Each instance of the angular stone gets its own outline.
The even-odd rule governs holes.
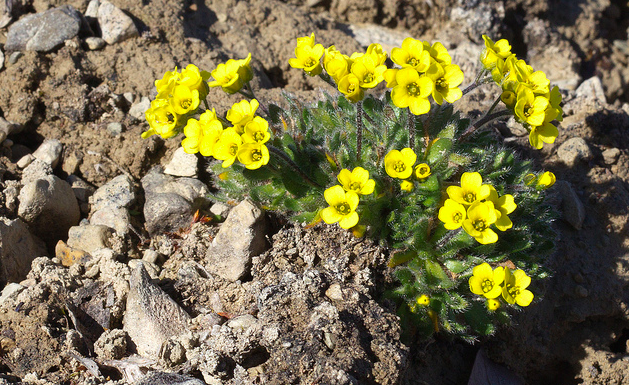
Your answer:
[[[599,101],[600,103],[605,104],[607,103],[606,99],[605,94],[601,80],[598,77],[594,76],[582,82],[576,90],[576,97],[581,97],[594,99]]]
[[[22,176],[22,182],[24,186],[38,179],[43,178],[52,174],[52,169],[50,164],[40,160],[33,157],[33,160],[27,165],[23,171]]]
[[[128,210],[122,207],[110,206],[106,206],[96,211],[92,211],[90,218],[90,224],[95,225],[103,225],[113,229],[120,235],[124,237],[130,232],[130,216]]]
[[[112,329],[110,330],[106,330],[98,339],[94,344],[94,351],[101,359],[110,360],[116,360],[122,358],[125,354],[127,350],[127,340],[128,334],[124,330],[118,329]]]
[[[90,199],[90,203],[92,204],[92,211],[95,211],[107,206],[122,207],[129,208],[136,200],[135,188],[131,179],[125,175],[119,175],[96,190]]]
[[[592,152],[587,143],[583,138],[575,137],[567,140],[558,147],[557,152],[558,158],[565,164],[570,167],[574,166],[580,161],[586,162],[592,159],[593,155]]]
[[[226,220],[222,225],[206,254],[206,269],[211,273],[231,281],[235,281],[243,277],[249,272],[252,257],[263,252],[266,247],[266,228],[264,212],[250,200],[246,199],[232,209]]]
[[[143,264],[139,263],[133,272],[131,277],[123,328],[135,344],[138,354],[148,357],[157,359],[163,343],[171,337],[186,332],[189,316],[176,302],[157,286],[150,282],[150,278]]]
[[[108,1],[103,1],[100,5],[98,11],[98,20],[101,30],[103,39],[109,44],[114,44],[139,35],[139,33],[132,19],[120,9]]]
[[[26,50],[46,52],[50,51],[64,43],[66,40],[74,38],[79,32],[81,25],[81,14],[69,4],[43,12],[26,16],[16,22],[9,28],[5,50],[10,51]]]
[[[611,148],[604,150],[602,153],[603,159],[606,165],[612,165],[617,162],[618,159],[620,155],[620,150],[617,148]]]
[[[145,113],[150,107],[150,99],[147,97],[142,97],[140,101],[138,102],[133,104],[129,110],[128,114],[137,119],[141,121],[145,120]]]
[[[192,203],[176,193],[163,193],[156,194],[146,201],[143,211],[144,213],[146,230],[152,235],[168,232],[176,232],[187,227],[191,224],[192,218],[194,213]]]
[[[91,253],[99,249],[105,248],[109,248],[110,244],[109,240],[113,234],[112,229],[106,226],[100,225],[91,225],[74,226],[69,229],[68,234],[68,239],[67,243],[70,247],[82,250],[88,253]]]
[[[59,240],[55,247],[55,257],[58,258],[63,266],[69,267],[77,263],[81,263],[85,264],[92,258],[86,251],[74,248],[67,245],[63,240]]]
[[[179,147],[174,153],[172,159],[169,163],[164,170],[164,174],[175,176],[188,177],[193,177],[197,175],[198,167],[198,160],[196,155],[186,153],[183,147]]]
[[[39,239],[31,234],[26,224],[19,219],[10,220],[6,218],[0,218],[0,286],[4,286],[6,282],[18,282],[25,279],[31,268],[31,263],[35,258],[47,255],[43,242]]]
[[[99,50],[105,47],[106,43],[102,38],[96,37],[89,37],[85,39],[85,43],[87,46],[89,50]]]
[[[37,149],[33,154],[34,158],[41,160],[50,165],[53,170],[56,167],[59,161],[63,148],[63,146],[59,140],[55,139],[48,139],[43,142]]]
[[[583,204],[570,184],[565,181],[557,181],[556,184],[562,198],[562,202],[561,206],[563,219],[575,228],[575,229],[580,230],[585,219],[585,210]]]

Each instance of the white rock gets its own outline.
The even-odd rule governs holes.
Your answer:
[[[35,258],[47,255],[43,243],[31,234],[26,224],[19,219],[11,220],[6,218],[0,217],[0,284],[3,285],[7,282],[18,282],[25,279],[31,268],[31,263]]]
[[[74,226],[69,229],[68,234],[68,238],[67,245],[73,248],[82,250],[88,253],[91,253],[99,249],[110,247],[109,239],[111,238],[113,232],[111,228],[101,225],[84,225],[82,226]]]
[[[103,225],[112,228],[122,237],[126,236],[130,230],[130,216],[128,210],[122,207],[112,206],[106,206],[96,211],[93,211],[90,220],[90,224],[95,225]]]
[[[98,37],[88,37],[84,40],[89,50],[99,50],[105,47],[106,43],[107,42],[103,39]]]
[[[602,154],[605,164],[610,165],[614,165],[612,164],[616,163],[620,155],[620,150],[617,148],[610,148],[603,151]]]
[[[98,12],[100,4],[99,0],[91,0],[88,5],[84,15],[89,18],[97,18],[98,16]]]
[[[139,32],[134,24],[132,19],[121,10],[111,3],[107,1],[103,1],[98,8],[98,21],[101,28],[102,38],[109,44],[114,44],[126,40],[126,39],[139,36]]]
[[[124,130],[124,128],[122,124],[117,122],[112,122],[107,125],[107,130],[114,136],[120,136]]]
[[[4,65],[4,54],[1,49],[0,52],[0,70],[2,70]]]
[[[145,113],[150,107],[150,99],[144,95],[139,102],[133,104],[129,110],[129,115],[141,121],[145,120]]]
[[[16,164],[21,169],[23,169],[27,167],[35,158],[32,154],[27,154],[19,159]]]
[[[21,291],[25,289],[26,288],[18,283],[8,283],[2,291],[1,295],[0,296],[0,305],[1,305],[7,300],[12,297],[17,296]]]
[[[594,76],[582,82],[576,90],[576,97],[592,98],[599,101],[600,103],[605,104],[607,103],[603,87],[601,80],[598,77]]]
[[[172,159],[166,167],[164,173],[169,175],[187,177],[192,177],[196,176],[198,169],[198,159],[195,154],[190,154],[186,153],[183,147],[179,147],[175,152]]]
[[[43,161],[50,165],[54,169],[57,165],[59,161],[63,148],[63,146],[59,140],[55,139],[47,139],[41,144],[33,154],[34,157]]]

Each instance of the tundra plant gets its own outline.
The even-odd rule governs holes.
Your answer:
[[[390,263],[400,283],[387,294],[399,304],[399,312],[409,334],[429,335],[438,332],[473,341],[480,335],[491,335],[498,324],[507,324],[512,310],[528,306],[540,295],[540,280],[548,275],[541,262],[554,248],[554,234],[549,224],[554,215],[545,203],[545,190],[556,181],[552,172],[533,173],[531,161],[520,159],[482,127],[493,120],[511,115],[529,132],[529,143],[536,149],[553,142],[559,133],[553,122],[562,120],[561,95],[557,87],[551,88],[545,75],[515,57],[507,40],[493,41],[487,37],[480,58],[483,68],[472,83],[462,90],[463,74],[443,45],[409,38],[391,52],[392,69],[387,67],[388,55],[379,44],[371,44],[366,51],[346,55],[332,46],[325,48],[312,35],[298,38],[294,56],[288,63],[311,76],[318,76],[339,91],[336,95],[326,93],[319,102],[308,105],[286,94],[285,108],[256,100],[249,84],[252,77],[250,58],[226,61],[209,74],[191,64],[182,71],[172,70],[155,82],[159,94],[145,114],[151,128],[142,137],[158,134],[167,139],[183,132],[182,146],[186,151],[217,159],[212,165],[218,188],[215,199],[240,199],[247,195],[268,209],[280,211],[296,221],[313,225],[321,221],[352,231],[355,235],[375,238],[392,249]],[[473,122],[454,111],[453,103],[476,88],[493,82],[502,90],[499,97],[482,117]],[[239,93],[247,98],[234,104],[225,114],[219,114],[204,101],[211,87],[220,87],[228,94]],[[384,81],[388,90],[375,94],[370,91]]]

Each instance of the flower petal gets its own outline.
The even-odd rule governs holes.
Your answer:
[[[340,227],[344,229],[349,229],[353,227],[357,224],[359,219],[359,216],[355,211],[342,218],[339,222]]]

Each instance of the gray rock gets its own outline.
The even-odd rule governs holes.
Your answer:
[[[106,206],[98,210],[92,212],[90,219],[90,224],[95,225],[103,225],[114,229],[120,236],[124,237],[130,232],[130,218],[129,211],[122,207],[110,206]]]
[[[192,203],[176,193],[160,193],[152,196],[146,200],[143,211],[144,213],[146,230],[152,235],[168,232],[176,232],[189,226],[191,222],[194,212]]]
[[[183,375],[173,373],[157,372],[151,372],[143,378],[135,383],[134,385],[206,385],[203,381],[195,378]]]
[[[241,316],[235,317],[231,319],[227,322],[227,326],[235,330],[244,331],[248,329],[252,326],[257,323],[257,319],[252,315],[246,314]]]
[[[88,203],[90,195],[91,197],[95,191],[94,187],[82,179],[75,175],[70,175],[65,179],[70,185],[77,199],[81,203]]]
[[[0,70],[2,70],[4,66],[4,54],[1,49],[0,52]]]
[[[23,170],[22,177],[22,183],[25,185],[35,180],[43,178],[47,176],[52,175],[52,170],[51,165],[39,159],[35,159]]]
[[[15,297],[26,288],[26,287],[18,283],[8,283],[4,288],[1,293],[0,298],[0,307],[6,301],[11,298]]]
[[[63,148],[63,146],[59,140],[55,139],[47,139],[41,144],[33,154],[34,157],[47,163],[51,165],[52,169],[56,167],[59,161]]]
[[[117,122],[112,122],[107,125],[107,130],[114,136],[120,136],[124,130],[124,128],[122,124]]]
[[[582,138],[578,137],[574,137],[567,140],[558,147],[557,152],[558,158],[565,164],[571,167],[575,165],[580,161],[586,162],[592,159],[593,155],[586,141]]]
[[[218,202],[213,204],[210,208],[210,212],[214,215],[221,217],[226,217],[231,209],[231,206],[221,202]]]
[[[0,285],[4,285],[7,282],[18,282],[24,280],[31,269],[31,263],[35,258],[47,255],[43,242],[31,234],[26,224],[19,219],[10,220],[6,218],[0,218]]]
[[[130,281],[130,290],[128,294],[126,310],[124,317],[123,328],[128,333],[130,338],[135,344],[138,354],[151,358],[158,358],[163,343],[171,337],[187,332],[187,324],[190,317],[176,302],[157,286],[150,282],[150,278],[143,264],[140,263],[133,272]]]
[[[20,204],[18,210],[18,216],[24,220],[31,228],[34,233],[42,238],[49,246],[53,246],[58,240],[66,238],[69,228],[76,225],[80,219],[80,213],[79,206],[70,185],[52,174],[25,184],[19,195]]]
[[[6,208],[9,212],[11,217],[16,216],[19,203],[19,192],[22,186],[19,181],[8,180],[4,182],[5,187],[1,194],[4,196],[4,204]]]
[[[129,269],[135,270],[139,264],[143,264],[144,268],[146,269],[148,274],[151,279],[158,279],[161,270],[160,267],[155,264],[156,263],[147,262],[143,260],[135,259],[133,259],[128,262]]]
[[[176,340],[169,340],[164,343],[160,352],[160,357],[162,361],[166,363],[167,366],[173,366],[178,365],[182,363],[186,360],[186,350],[180,342]]]
[[[114,44],[139,35],[139,33],[131,18],[120,9],[111,3],[104,0],[100,5],[98,11],[98,20],[102,33],[102,38],[109,44]]]
[[[594,76],[582,82],[576,90],[575,93],[576,97],[580,97],[594,99],[598,101],[603,104],[607,103],[606,99],[605,94],[601,80],[598,77]]]
[[[81,14],[69,5],[64,5],[44,12],[25,16],[13,24],[9,29],[5,49],[9,51],[28,50],[46,52],[50,51],[62,44],[67,40],[73,38],[78,35],[81,25]]]
[[[32,154],[28,154],[24,156],[17,161],[16,164],[20,169],[24,169],[25,168],[35,159],[33,155]]]
[[[18,133],[22,131],[23,127],[17,123],[13,123],[8,121],[2,117],[0,117],[0,138],[4,137],[5,138],[10,135]],[[2,61],[0,61],[0,69],[1,67]]]
[[[8,63],[12,65],[17,63],[20,58],[25,55],[21,52],[17,51],[18,52],[14,52],[9,56]]]
[[[67,244],[73,248],[82,250],[88,253],[91,253],[99,249],[111,247],[109,240],[111,237],[113,232],[111,228],[101,225],[83,225],[81,226],[74,226],[69,229],[68,234],[68,239]]]
[[[575,228],[575,229],[580,230],[585,219],[585,210],[583,204],[572,187],[571,184],[565,181],[557,181],[556,184],[561,196],[562,200],[561,206],[563,219]]]
[[[145,113],[150,107],[150,99],[147,97],[142,97],[140,101],[136,103],[133,104],[129,110],[129,115],[130,115],[136,119],[143,121],[145,118]]]
[[[142,260],[146,262],[152,263],[156,263],[159,257],[159,253],[152,249],[145,249],[143,255]]]
[[[132,105],[134,103],[135,97],[133,93],[131,92],[126,92],[122,95],[128,105]]]
[[[99,358],[107,360],[116,360],[121,358],[127,353],[127,342],[128,334],[124,330],[118,329],[113,329],[104,331],[94,344],[94,351]]]
[[[104,39],[97,37],[87,37],[85,40],[85,44],[86,44],[89,50],[99,50],[105,47],[106,43]]]
[[[98,12],[100,4],[99,0],[90,0],[90,1],[84,14],[86,18],[92,18],[96,19],[98,16]]]
[[[189,177],[193,177],[197,175],[198,167],[198,159],[195,154],[190,154],[186,153],[183,147],[179,147],[175,152],[171,160],[168,164],[164,170],[164,174],[175,176]]]
[[[206,267],[209,272],[231,281],[235,281],[241,278],[249,272],[252,257],[263,252],[266,247],[266,225],[263,211],[247,198],[232,210],[216,236],[206,254]]]
[[[603,159],[606,165],[612,165],[616,163],[620,155],[620,150],[617,148],[609,148],[611,149],[607,149],[602,152]]]
[[[132,180],[127,175],[119,175],[96,190],[90,199],[90,202],[92,206],[92,211],[96,211],[108,206],[129,208],[135,201],[136,197],[135,187]]]

